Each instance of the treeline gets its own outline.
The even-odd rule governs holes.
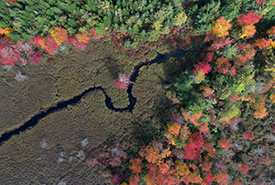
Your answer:
[[[35,36],[40,35],[44,36],[48,34],[49,30],[54,27],[61,27],[67,30],[69,35],[74,35],[77,33],[88,33],[91,28],[95,29],[96,33],[100,35],[104,34],[106,30],[118,32],[124,34],[128,33],[138,39],[144,39],[151,42],[157,41],[161,34],[167,35],[172,27],[180,27],[184,25],[193,26],[198,34],[204,34],[211,29],[211,24],[214,19],[221,16],[232,20],[242,13],[252,9],[256,9],[257,13],[261,13],[266,16],[266,21],[271,23],[275,15],[274,6],[272,0],[267,1],[259,0],[225,0],[217,1],[218,0],[207,1],[173,0],[139,0],[135,1],[131,0],[84,0],[80,1],[68,0],[26,0],[19,0],[15,2],[2,0],[0,2],[0,28],[13,28],[13,31],[8,36],[15,41],[22,41],[27,42]]]

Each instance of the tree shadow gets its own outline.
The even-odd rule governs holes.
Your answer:
[[[105,62],[105,64],[113,79],[115,79],[119,76],[119,72],[120,74],[122,70],[121,66],[119,66],[117,60],[114,58],[110,56],[107,56]]]
[[[175,106],[171,103],[169,101],[165,94],[165,89],[163,94],[162,92],[158,99],[155,103],[154,107],[151,113],[152,117],[145,118],[145,119],[140,116],[136,118],[136,122],[133,127],[133,137],[135,137],[140,145],[144,144],[148,144],[154,140],[165,140],[164,133],[166,127],[166,123],[170,121],[171,117],[174,117],[174,119],[180,119],[181,115],[177,113]],[[172,84],[177,77],[181,76],[183,72],[189,69],[192,70],[194,64],[198,62],[203,60],[204,56],[201,55],[201,50],[207,49],[202,47],[198,47],[189,51],[185,56],[180,59],[171,58],[165,61],[160,64],[164,73],[162,76],[159,76],[160,82],[164,87],[167,84]]]

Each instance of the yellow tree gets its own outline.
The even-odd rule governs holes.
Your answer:
[[[228,30],[233,26],[230,23],[231,20],[228,20],[228,21],[223,17],[220,18],[216,21],[213,23],[212,28],[213,34],[214,34],[219,37],[221,37],[229,35],[229,31]]]

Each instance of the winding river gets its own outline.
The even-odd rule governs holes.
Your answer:
[[[137,100],[132,94],[132,90],[139,74],[139,70],[144,66],[148,66],[155,63],[161,63],[167,60],[171,57],[176,58],[174,59],[179,59],[186,55],[192,48],[191,49],[185,50],[181,49],[177,49],[174,51],[162,54],[158,53],[157,57],[156,58],[152,60],[138,63],[134,68],[134,69],[130,76],[130,81],[134,83],[129,85],[127,91],[130,104],[126,107],[122,108],[118,108],[114,107],[114,106],[111,99],[106,92],[105,89],[100,86],[96,87],[96,86],[90,88],[86,90],[80,94],[68,100],[57,103],[57,105],[50,107],[46,110],[41,112],[30,119],[17,128],[14,129],[5,133],[0,136],[0,146],[6,141],[10,139],[12,136],[17,135],[24,131],[33,127],[43,118],[55,112],[67,107],[69,105],[74,105],[80,101],[84,96],[91,92],[100,90],[104,93],[105,97],[105,103],[108,109],[110,109],[117,112],[129,111],[131,113],[134,108]]]

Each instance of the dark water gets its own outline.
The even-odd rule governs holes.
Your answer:
[[[108,108],[114,111],[119,112],[127,111],[132,112],[135,106],[137,100],[132,94],[132,90],[139,74],[139,70],[144,66],[148,66],[155,63],[161,63],[167,60],[171,57],[178,59],[182,58],[187,53],[192,49],[186,50],[178,49],[174,51],[173,52],[161,54],[159,52],[156,58],[150,61],[141,62],[135,66],[133,71],[131,75],[130,76],[130,81],[134,83],[129,85],[127,91],[130,104],[126,107],[122,108],[118,108],[114,107],[114,106],[111,99],[106,92],[105,89],[100,86],[98,87],[92,87],[86,90],[80,94],[68,100],[60,102],[55,106],[53,106],[44,111],[43,111],[36,115],[19,127],[12,130],[1,135],[0,138],[0,145],[1,145],[6,141],[12,137],[13,135],[17,135],[24,131],[33,127],[43,118],[55,112],[67,107],[69,105],[74,105],[80,101],[84,96],[91,92],[100,90],[104,93],[105,97],[105,103],[107,107]]]

